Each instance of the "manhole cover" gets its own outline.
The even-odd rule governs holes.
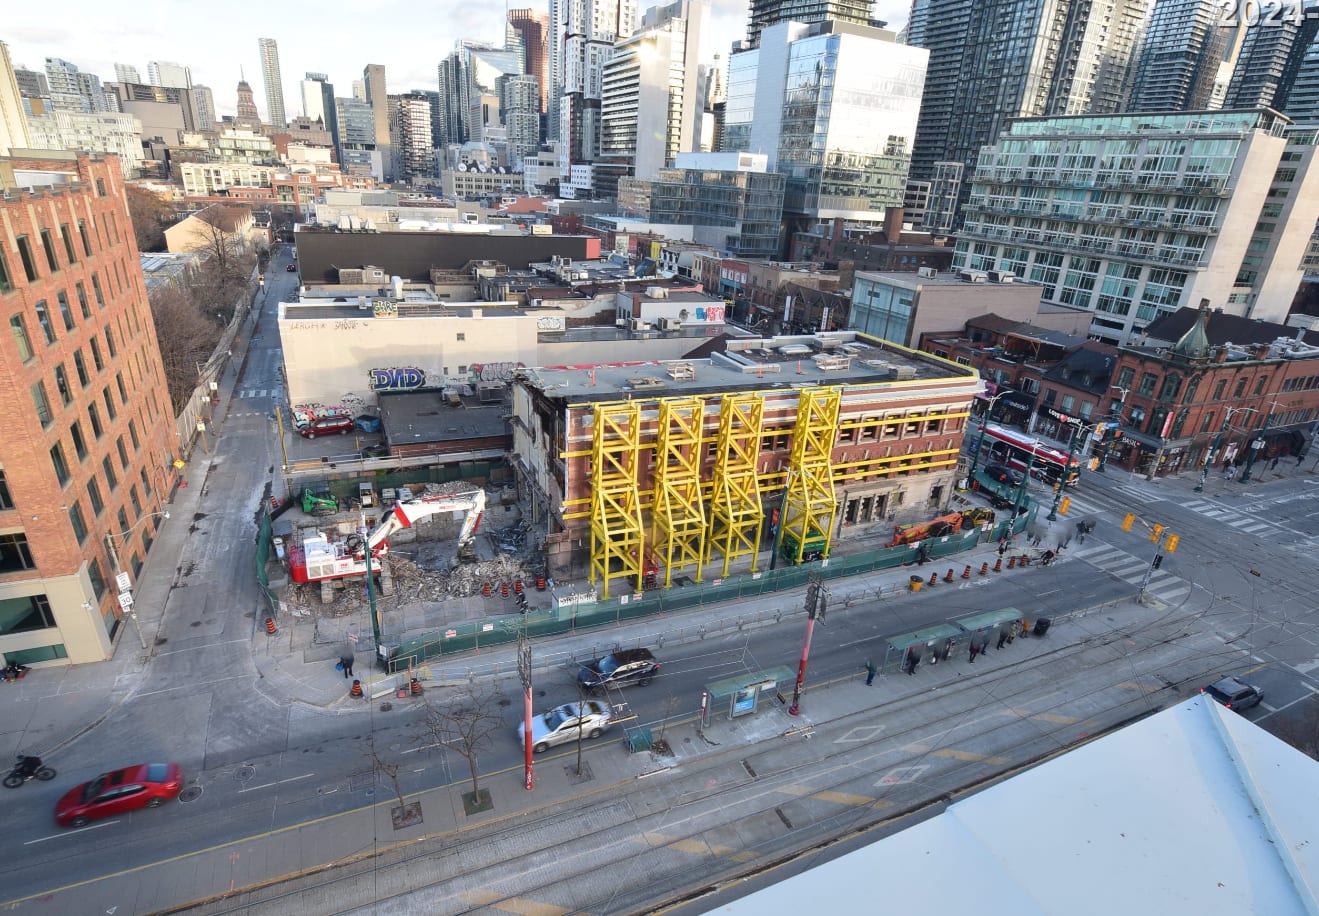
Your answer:
[[[178,800],[181,803],[190,803],[201,797],[204,791],[201,786],[193,785],[185,788],[179,793]]]
[[[250,780],[256,775],[256,767],[249,765],[242,765],[237,768],[234,773],[234,780],[241,782],[245,782]]]

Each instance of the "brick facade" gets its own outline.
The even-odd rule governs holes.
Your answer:
[[[122,623],[109,540],[134,579],[160,521],[158,514],[175,480],[172,465],[177,449],[157,341],[116,157],[6,161],[6,174],[46,172],[55,188],[27,191],[9,187],[0,203],[0,306],[7,328],[0,350],[0,414],[6,418],[6,434],[0,441],[4,488],[0,498],[0,653],[26,663],[100,660],[110,656]]]

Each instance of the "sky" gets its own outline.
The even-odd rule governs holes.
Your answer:
[[[135,65],[146,83],[148,60],[170,61],[191,67],[193,82],[211,87],[219,114],[234,114],[240,69],[252,87],[261,116],[268,117],[257,39],[274,37],[278,45],[287,116],[302,114],[299,84],[307,71],[327,73],[338,96],[348,96],[367,63],[385,64],[388,92],[436,88],[438,64],[462,38],[502,45],[505,8],[530,8],[548,11],[548,0],[507,0],[508,6],[483,0],[369,0],[306,2],[287,0],[277,5],[255,0],[232,0],[216,5],[187,0],[141,0],[132,4],[108,4],[101,0],[65,0],[48,11],[31,2],[15,3],[0,23],[0,41],[7,43],[13,65],[43,72],[45,57],[63,58],[109,82],[115,80],[114,63]],[[720,52],[726,60],[730,43],[744,37],[749,0],[713,0],[702,44],[703,63]],[[896,30],[906,21],[911,0],[876,0],[875,15]],[[651,0],[640,0],[641,10],[657,4]]]

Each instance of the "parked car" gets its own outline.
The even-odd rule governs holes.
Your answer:
[[[580,737],[587,738],[596,738],[609,728],[612,716],[610,704],[596,700],[589,700],[582,704],[570,703],[558,706],[532,719],[532,745],[534,753],[542,753],[553,746],[575,741]],[[525,746],[525,729],[520,726],[517,730],[518,739]]]
[[[647,684],[661,666],[648,648],[639,648],[619,651],[588,663],[580,669],[577,680],[580,686],[587,690],[596,690],[608,686],[622,686],[635,683],[643,685]]]
[[[55,819],[61,826],[80,827],[94,820],[146,807],[155,807],[178,796],[182,789],[184,780],[181,768],[175,763],[138,764],[106,773],[67,792],[58,802],[55,809]]]
[[[286,272],[296,272],[297,268],[295,264],[290,263],[286,265]]]
[[[348,417],[339,416],[333,417],[320,418],[312,421],[305,426],[299,427],[298,432],[307,439],[314,439],[318,436],[334,434],[348,434],[354,430],[354,421]]]
[[[1263,691],[1252,685],[1233,677],[1226,677],[1200,690],[1201,694],[1206,694],[1227,708],[1240,711],[1259,704],[1264,696]]]
[[[1023,478],[1021,474],[1012,469],[1000,464],[989,464],[984,467],[983,473],[992,480],[996,482],[1009,484],[1014,487],[1019,486]]]

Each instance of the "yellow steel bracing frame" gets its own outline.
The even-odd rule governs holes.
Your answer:
[[[788,557],[800,564],[806,552],[818,550],[824,558],[829,555],[837,502],[834,489],[832,453],[837,432],[842,393],[840,388],[816,388],[801,390],[792,442],[780,541],[791,553]]]
[[[704,406],[703,398],[693,397],[662,400],[659,404],[652,511],[655,533],[652,543],[665,561],[665,588],[670,587],[674,568],[683,569],[693,565],[696,571],[695,580],[701,582],[706,528],[700,471],[702,457]]]
[[[637,478],[640,451],[641,419],[640,404],[630,402],[623,404],[605,404],[596,407],[593,420],[592,466],[590,583],[595,584],[598,575],[602,581],[602,596],[608,599],[610,577],[618,574],[635,577],[635,591],[641,592],[644,561],[644,534]]]
[[[726,394],[721,398],[719,431],[716,445],[716,460],[711,497],[710,532],[706,541],[705,564],[709,564],[716,549],[723,557],[722,577],[728,576],[731,562],[741,556],[752,556],[752,573],[756,570],[764,514],[761,498],[757,461],[760,452],[763,421],[763,397],[753,394]]]

